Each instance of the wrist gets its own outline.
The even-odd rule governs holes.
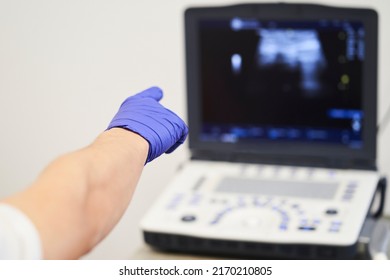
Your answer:
[[[102,141],[107,142],[111,142],[118,147],[122,147],[123,149],[130,150],[134,151],[135,150],[139,153],[141,157],[145,157],[145,161],[149,150],[149,142],[142,136],[130,130],[123,128],[115,127],[105,131],[97,138],[96,142],[100,143]]]

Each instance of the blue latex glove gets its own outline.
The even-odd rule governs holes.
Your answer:
[[[163,98],[163,93],[161,89],[157,87],[153,87],[128,98],[123,102],[117,113],[109,125],[108,129],[115,127],[125,128],[138,134],[149,142],[149,149],[147,163],[164,153],[171,153],[180,145],[185,141],[188,133],[188,126],[177,115],[168,109],[162,106],[159,102]]]

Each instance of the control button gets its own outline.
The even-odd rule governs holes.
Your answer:
[[[327,215],[337,215],[338,214],[338,210],[336,209],[334,209],[330,208],[332,209],[327,209],[326,212]]]
[[[348,188],[353,189],[357,187],[358,186],[356,182],[350,182],[347,186]]]
[[[216,214],[215,218],[211,221],[211,224],[214,225],[218,223],[221,219],[223,216],[227,211],[223,211],[225,212],[220,212]]]
[[[314,219],[313,222],[315,225],[319,225],[321,222],[321,220],[319,219]]]
[[[331,222],[332,226],[341,226],[342,222],[338,220],[335,220]]]
[[[348,195],[348,194],[351,195],[355,193],[355,189],[353,188],[348,188],[345,190],[345,194]]]
[[[224,209],[223,212],[224,213],[226,213],[231,211],[235,208],[231,207],[228,207]]]
[[[255,199],[253,202],[254,206],[259,207],[263,207],[264,205],[264,203],[261,203],[259,199]]]
[[[184,195],[181,193],[179,193],[175,195],[171,200],[167,206],[167,209],[170,210],[175,210],[178,205],[182,200]]]
[[[329,233],[330,232],[336,233],[340,231],[341,230],[337,227],[332,227],[329,229]]]
[[[349,194],[344,194],[343,199],[344,201],[348,201],[352,199],[353,197],[353,195]]]
[[[196,216],[192,215],[186,215],[182,216],[181,220],[184,222],[194,222],[196,220]]]
[[[202,197],[201,196],[200,194],[197,194],[193,196],[190,201],[189,204],[195,206],[199,205],[200,202]]]
[[[312,226],[301,226],[297,229],[304,231],[312,231],[316,230],[316,227]]]
[[[218,214],[217,212],[215,219],[218,220],[226,213],[224,212],[219,212]]]
[[[283,210],[280,210],[279,213],[280,213],[282,217],[284,217],[288,218],[288,212]]]
[[[282,231],[286,231],[288,229],[287,224],[283,223],[281,225],[280,223],[279,229]]]
[[[220,212],[217,213],[214,219],[211,223],[211,224],[215,224],[218,223],[221,218],[227,213],[233,210],[235,208],[229,207],[225,209]]]
[[[333,221],[332,220],[331,225],[329,229],[330,232],[339,232],[340,230],[340,229],[342,222],[340,221]]]
[[[289,222],[290,219],[289,218],[287,215],[282,215],[282,223],[286,223]]]

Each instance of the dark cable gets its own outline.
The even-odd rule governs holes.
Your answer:
[[[385,114],[381,121],[378,124],[377,131],[379,136],[384,131],[388,124],[390,119],[390,107],[389,105],[385,112]]]
[[[380,195],[380,200],[378,209],[373,213],[372,212],[372,217],[376,219],[380,218],[383,214],[385,202],[386,192],[387,182],[386,177],[382,177],[379,181],[377,186],[376,195]]]

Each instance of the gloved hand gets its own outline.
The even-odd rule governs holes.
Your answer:
[[[177,115],[168,109],[162,106],[159,102],[163,96],[162,90],[157,87],[153,87],[128,98],[123,102],[117,113],[109,125],[108,129],[115,127],[125,128],[138,134],[149,142],[149,149],[147,163],[164,153],[171,153],[180,145],[185,141],[188,133],[188,126]]]

